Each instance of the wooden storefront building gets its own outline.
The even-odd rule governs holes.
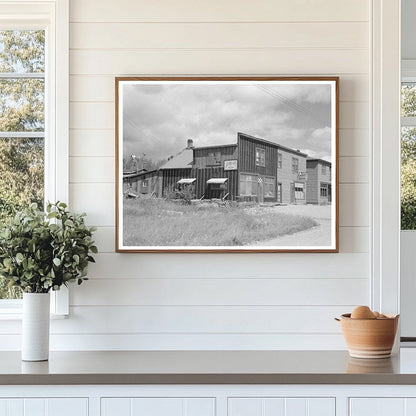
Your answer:
[[[180,189],[187,186],[192,187],[195,198],[202,199],[220,198],[224,200],[243,201],[269,202],[287,204],[307,204],[306,189],[307,172],[306,165],[307,155],[301,152],[276,143],[242,133],[237,133],[237,143],[217,146],[194,147],[192,140],[188,140],[187,147],[171,159],[157,170],[149,172],[142,172],[134,176],[135,180],[142,183],[136,186],[137,191],[142,194],[150,194],[156,197],[164,197],[173,189]],[[132,177],[124,179],[132,182]],[[135,185],[130,184],[133,190]]]
[[[312,204],[325,205],[331,203],[332,190],[331,181],[331,163],[323,159],[307,158],[306,165],[308,178],[306,192],[307,202]]]

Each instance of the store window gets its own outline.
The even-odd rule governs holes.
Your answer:
[[[264,196],[268,198],[274,198],[276,194],[276,179],[273,177],[265,177],[264,180]]]
[[[295,192],[295,199],[298,200],[303,200],[305,199],[304,184],[304,183],[299,182],[295,182],[294,186]]]
[[[258,185],[257,176],[255,175],[240,174],[240,195],[243,196],[253,196],[257,195]]]

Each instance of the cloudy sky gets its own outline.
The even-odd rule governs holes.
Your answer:
[[[186,147],[187,139],[193,139],[195,147],[236,143],[238,131],[300,150],[311,156],[331,160],[331,89],[329,84],[281,84],[277,83],[257,84],[221,84],[217,82],[208,84],[153,84],[147,81],[143,83],[130,83],[123,86],[123,153],[125,158],[145,153],[147,158],[157,161],[176,154]]]

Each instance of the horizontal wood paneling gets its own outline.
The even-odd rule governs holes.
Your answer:
[[[70,183],[75,182],[81,183],[83,182],[104,183],[108,182],[113,183],[115,182],[115,161],[114,157],[104,157],[70,157]]]
[[[69,152],[72,157],[80,156],[101,157],[115,157],[115,135],[114,128],[106,130],[94,129],[96,130],[70,130],[70,147]]]
[[[147,50],[70,50],[70,74],[127,75],[162,75],[177,74],[247,75],[268,75],[272,74],[287,75],[298,75],[317,74],[321,75],[366,74],[368,69],[368,51],[364,49],[299,49],[239,50]]]
[[[370,213],[369,203],[370,199],[370,189],[368,184],[340,184],[339,189],[339,224],[342,226],[363,226],[365,227],[370,225],[370,221],[369,217]]]
[[[115,191],[114,184],[98,183],[90,184],[86,183],[69,184],[70,209],[76,212],[86,212],[87,214],[86,223],[94,226],[98,225],[105,226],[114,226],[115,222]]]
[[[56,320],[51,320],[51,334],[148,334],[180,334],[184,336],[188,334],[210,334],[214,336],[218,334],[271,334],[285,333],[289,334],[316,333],[335,334],[340,333],[340,325],[333,318],[352,311],[356,305],[312,306],[201,306],[70,306],[70,319]],[[20,334],[21,328],[21,322],[11,321],[1,321],[0,334]]]
[[[351,311],[355,305],[369,303],[370,227],[370,67],[370,2],[359,0],[278,0],[211,2],[180,0],[172,3],[122,0],[71,0],[70,5],[70,156],[70,207],[76,211],[87,211],[87,223],[97,226],[96,239],[100,252],[90,270],[91,280],[71,291],[70,319],[52,322],[51,348],[62,349],[259,349],[346,348],[339,326],[332,318]],[[340,135],[339,140],[340,168],[340,254],[335,254],[118,254],[114,253],[115,218],[114,159],[114,76],[145,75],[340,75]],[[0,326],[0,350],[6,333],[9,344],[19,347],[20,322]]]
[[[347,253],[368,253],[370,249],[370,231],[369,227],[349,227],[344,226],[339,228],[340,246],[340,252]]]
[[[70,22],[147,22],[151,23],[156,22],[247,22],[261,21],[265,22],[276,21],[298,22],[303,21],[368,21],[370,11],[368,2],[360,0],[297,0],[287,1],[263,0],[256,2],[248,0],[225,2],[218,0],[207,2],[188,0],[180,0],[173,2],[151,2],[144,0],[140,0],[133,2],[129,0],[120,0],[116,2],[109,0],[70,0]]]
[[[367,157],[340,157],[339,162],[339,179],[340,183],[369,183],[369,171],[370,167],[369,165],[369,161]]]
[[[341,129],[339,133],[339,156],[368,156],[370,147],[370,132],[367,127],[362,129]]]
[[[166,278],[156,279],[152,278],[128,279],[123,279],[119,277],[116,285],[113,280],[92,278],[81,287],[74,287],[71,293],[71,305],[78,306],[87,305],[91,306],[120,305],[137,306],[150,305],[199,305],[254,305],[258,306],[265,305],[353,305],[357,303],[365,304],[368,296],[368,279],[314,279],[310,278],[266,279],[257,278],[253,279],[229,279],[212,277],[208,279],[174,279]],[[309,296],[314,291],[314,296]]]
[[[70,28],[72,33],[70,47],[74,49],[174,49],[206,49],[217,48],[221,49],[236,48],[274,48],[278,47],[291,48],[301,47],[318,48],[368,48],[367,22],[327,22],[323,23],[224,23],[217,24],[209,23],[155,23],[150,25],[143,23],[71,23]]]
[[[364,253],[342,253],[330,256],[324,253],[306,254],[287,253],[269,254],[196,254],[186,255],[186,268],[183,264],[184,256],[173,253],[143,254],[135,255],[120,253],[96,255],[97,263],[90,265],[90,276],[95,277],[112,279],[116,278],[152,278],[163,278],[168,276],[172,279],[182,278],[197,279],[213,277],[218,278],[293,278],[368,278],[369,266],[368,255]],[[339,264],[343,265],[341,269]]]
[[[316,332],[335,333],[339,332],[339,325],[332,318],[353,309],[353,306],[327,306],[323,307],[293,306],[224,306],[160,307],[156,306],[114,307],[71,307],[72,319],[61,321],[56,325],[52,322],[51,333],[83,333],[87,334],[96,333],[172,333],[179,332],[184,335],[188,333],[254,333],[305,332],[312,333]]]
[[[70,101],[89,101],[98,102],[107,101],[114,102],[115,92],[115,76],[111,75],[72,75],[70,78]],[[368,102],[369,96],[369,87],[368,76],[362,75],[344,74],[340,80],[340,101],[361,101]]]
[[[254,350],[308,350],[315,349],[346,350],[345,341],[341,333],[322,333],[314,334],[308,333],[250,334],[185,334],[142,334],[131,333],[127,334],[85,334],[74,333],[70,334],[51,334],[50,340],[51,350],[58,350],[71,351],[90,350],[94,351],[101,350],[207,350],[214,349],[231,350],[241,349]],[[4,335],[0,334],[0,351],[17,350],[21,349],[21,334]]]

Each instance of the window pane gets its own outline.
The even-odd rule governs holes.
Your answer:
[[[0,138],[0,220],[12,214],[13,208],[18,208],[27,205],[32,202],[36,202],[41,206],[43,205],[44,191],[44,140],[40,138]]]
[[[30,30],[21,31],[17,30],[0,30],[0,72],[7,73],[11,72],[24,73],[41,73],[45,72],[45,31],[41,30],[36,31]]]
[[[10,78],[6,79],[0,79],[0,132],[17,131],[44,131],[44,80],[38,79],[17,79]]]
[[[416,128],[403,127],[401,130],[401,229],[406,230],[412,230],[416,229]]]
[[[44,140],[40,138],[0,138],[0,223],[12,215],[14,211],[32,202],[36,202],[40,207],[43,205],[44,193]],[[11,299],[21,298],[21,291],[16,288],[9,288],[1,278],[0,281],[0,299],[10,298]]]

